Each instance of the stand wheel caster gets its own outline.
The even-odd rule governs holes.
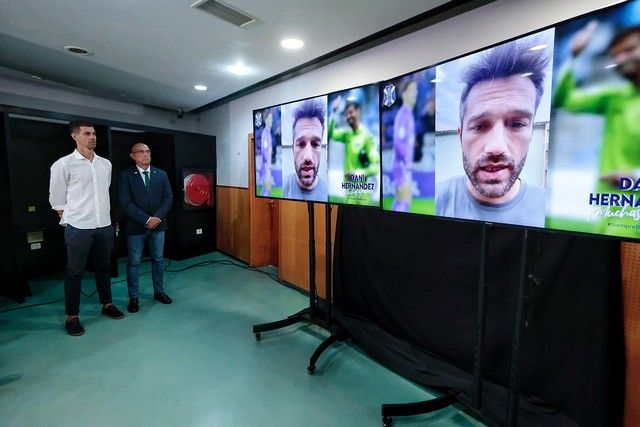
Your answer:
[[[254,336],[256,341],[260,341],[261,339],[261,334],[260,332],[256,332],[255,334],[254,332]]]
[[[310,375],[313,375],[315,373],[316,367],[315,365],[309,365],[307,369],[307,373]]]
[[[391,427],[393,424],[392,418],[387,416],[386,416],[382,418],[382,423],[383,427]]]

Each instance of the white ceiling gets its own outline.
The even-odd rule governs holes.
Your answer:
[[[258,19],[257,23],[240,28],[190,6],[196,0],[0,0],[0,76],[10,79],[32,79],[32,74],[42,78],[39,84],[70,88],[94,95],[172,109],[182,108],[187,111],[203,106],[397,24],[448,2],[441,0],[223,0],[228,4]],[[299,51],[287,51],[280,47],[280,40],[287,37],[296,37],[304,40],[305,46]],[[241,77],[230,74],[225,68],[239,61],[252,69],[251,74]],[[63,48],[68,45],[80,46],[94,52],[94,56],[80,57],[67,53]],[[192,88],[196,84],[205,84],[209,89],[205,92],[199,92]]]

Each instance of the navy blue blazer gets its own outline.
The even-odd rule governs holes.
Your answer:
[[[146,189],[143,179],[135,165],[123,171],[120,175],[118,193],[119,202],[126,215],[126,235],[144,234],[148,230],[145,226],[150,217],[158,217],[162,221],[156,230],[166,230],[167,224],[166,217],[171,207],[173,198],[170,184],[167,175],[163,170],[150,166],[150,190]]]

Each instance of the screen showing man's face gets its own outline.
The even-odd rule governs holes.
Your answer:
[[[530,141],[532,135],[536,93],[534,86],[530,79],[517,75],[481,82],[473,86],[469,94],[460,135],[463,157],[463,166],[473,188],[483,197],[494,203],[501,203],[517,179],[524,165]]]
[[[318,118],[315,117],[311,118],[302,118],[297,121],[295,125],[293,134],[294,138],[293,145],[294,163],[298,182],[301,188],[308,190],[314,189],[317,183],[316,179],[320,163],[321,153],[321,147],[323,131],[323,126]]]

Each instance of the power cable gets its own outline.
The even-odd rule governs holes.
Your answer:
[[[251,267],[229,260],[216,260],[202,261],[183,268],[175,269],[169,269],[171,262],[169,259],[163,271],[170,273],[177,273],[186,271],[195,268],[200,268],[216,264],[233,266],[244,269],[249,271],[258,272],[266,275],[277,283],[282,284],[282,282],[274,275],[260,269]],[[64,296],[55,300],[51,301],[28,305],[23,305],[2,310],[0,310],[0,314],[8,312],[54,304],[64,301]],[[93,297],[97,293],[97,289],[91,293],[87,294],[81,291],[81,295],[88,299]],[[111,285],[119,283],[126,282],[126,278],[110,282]],[[143,276],[150,275],[152,271],[146,271],[140,275]],[[143,263],[150,261],[148,259],[143,261]]]

